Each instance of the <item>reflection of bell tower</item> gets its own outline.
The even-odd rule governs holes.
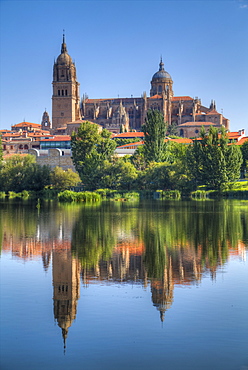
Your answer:
[[[164,275],[162,279],[161,280],[157,279],[152,280],[151,285],[152,298],[153,304],[157,309],[160,313],[160,318],[163,323],[164,319],[164,314],[166,310],[170,308],[173,301],[173,287],[174,289],[172,270],[172,264],[170,259],[167,267],[165,267],[164,271]]]
[[[65,346],[68,330],[76,316],[77,302],[79,298],[80,292],[80,267],[79,262],[76,258],[72,257],[70,250],[64,250],[62,251],[53,251],[53,282],[54,292],[53,296],[54,302],[54,316],[57,321],[58,325],[62,330],[62,332],[64,343],[64,350],[66,346]]]

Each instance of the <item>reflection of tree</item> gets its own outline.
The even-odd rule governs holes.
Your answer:
[[[115,230],[114,226],[116,222],[113,212],[109,212],[109,210],[101,207],[92,209],[91,207],[86,207],[81,209],[81,212],[73,227],[72,234],[72,240],[71,244],[73,253],[75,253],[79,259],[83,267],[91,267],[96,266],[100,259],[106,260],[110,259],[116,240]]]

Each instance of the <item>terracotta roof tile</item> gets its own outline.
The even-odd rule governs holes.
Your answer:
[[[144,137],[144,133],[142,132],[126,132],[124,133],[113,135],[113,138],[129,138],[140,137]]]
[[[243,145],[247,140],[248,142],[248,137],[244,137],[242,138],[234,144],[238,145]]]
[[[148,98],[149,99],[162,99],[162,96],[157,94],[153,96]]]
[[[184,100],[182,101],[189,100],[194,100],[194,99],[188,96],[175,96],[177,97],[172,97],[171,101],[172,100],[173,101],[177,101]]]
[[[42,137],[41,142],[54,141],[70,141],[71,139],[72,138],[68,135],[56,135],[54,136],[53,136],[49,138],[45,138],[43,139]]]
[[[220,115],[222,115],[220,113],[215,110],[212,110],[208,112],[207,111],[206,115],[210,115],[214,114],[217,115],[215,114]]]
[[[205,122],[197,121],[193,122],[195,121],[189,121],[191,122],[186,122],[182,124],[178,125],[178,127],[193,126],[209,126],[211,125],[216,127],[216,126],[220,127],[222,125],[216,124],[215,124],[212,122]]]
[[[38,127],[36,128],[41,127],[41,124],[32,123],[28,122],[22,122],[15,125],[12,125],[12,127],[22,127],[27,126]]]

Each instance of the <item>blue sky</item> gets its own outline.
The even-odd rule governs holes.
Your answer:
[[[174,96],[185,95],[201,98],[203,105],[209,106],[212,98],[216,101],[217,109],[230,119],[232,132],[244,127],[248,134],[248,1],[203,1],[176,1],[1,1],[0,18],[1,27],[0,128],[8,128],[12,125],[23,121],[40,123],[45,107],[51,116],[52,72],[54,59],[60,54],[63,30],[65,29],[67,48],[76,65],[81,97],[85,92],[91,98],[105,98],[141,96],[144,91],[149,95],[151,77],[158,69],[161,54],[166,68],[174,82]]]

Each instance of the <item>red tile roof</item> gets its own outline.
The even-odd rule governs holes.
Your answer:
[[[179,143],[185,144],[189,144],[193,142],[192,139],[187,138],[183,138],[175,139],[166,138],[165,141],[167,142],[169,141]],[[137,142],[129,143],[118,147],[115,149],[120,149],[124,148],[128,149],[130,147],[136,146],[136,147],[140,146],[144,144],[144,141],[139,141],[141,142]]]
[[[28,122],[22,122],[20,123],[19,123],[15,125],[11,126],[14,127],[21,127],[28,126],[37,127],[35,128],[41,127],[41,124],[32,123]]]
[[[177,143],[188,144],[189,144],[193,142],[191,139],[187,138],[181,138],[179,139],[171,139],[169,140]]]
[[[248,137],[244,137],[242,138],[234,144],[238,145],[243,145],[247,140],[248,142]]]
[[[211,126],[209,125],[216,126],[220,126],[219,124],[215,124],[212,122],[205,122],[197,121],[193,122],[195,121],[189,121],[191,122],[186,122],[182,124],[178,125],[178,127],[193,126]]]
[[[144,137],[144,133],[142,132],[127,132],[118,134],[112,136],[112,138],[124,138],[128,139],[129,138],[140,137]]]
[[[129,143],[121,146],[119,146],[115,149],[124,148],[128,149],[128,147],[135,146],[137,147],[144,144],[144,141],[140,141],[140,142]]]
[[[70,141],[71,139],[72,138],[68,135],[55,135],[49,138],[41,138],[41,142],[54,141]]]
[[[217,115],[215,114],[220,115],[222,115],[220,113],[215,110],[212,110],[208,112],[207,111],[206,115],[210,115],[214,114]]]
[[[153,96],[148,98],[149,99],[162,99],[162,96],[157,94]]]
[[[173,98],[170,100],[174,101],[178,101],[183,100],[181,101],[190,100],[194,100],[194,99],[188,96],[179,96],[175,97],[171,97]]]

